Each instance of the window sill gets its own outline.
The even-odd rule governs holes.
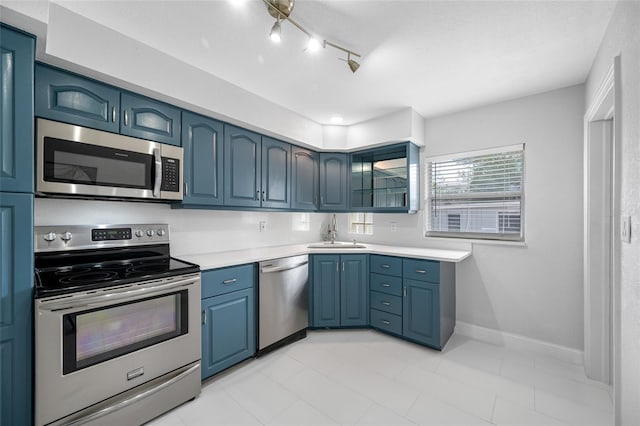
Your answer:
[[[496,240],[475,239],[467,238],[436,237],[432,236],[424,236],[424,239],[428,241],[438,241],[455,242],[468,243],[482,245],[510,246],[517,247],[527,247],[526,241],[518,241]]]

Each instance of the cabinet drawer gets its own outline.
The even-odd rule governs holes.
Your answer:
[[[440,273],[440,263],[436,261],[412,259],[403,259],[403,278],[405,278],[435,283],[439,283]]]
[[[370,273],[370,290],[385,293],[397,296],[401,296],[402,292],[402,279],[398,277],[391,276],[373,273]]]
[[[402,298],[398,296],[393,296],[388,294],[371,291],[370,294],[370,308],[380,310],[389,313],[397,315],[402,315]]]
[[[254,264],[237,266],[204,271],[202,274],[202,299],[209,297],[227,293],[238,290],[253,287],[254,277]]]
[[[400,277],[402,276],[402,258],[378,255],[372,255],[370,258],[370,272]]]
[[[371,309],[370,314],[370,321],[372,327],[387,331],[395,334],[402,335],[402,316],[392,314],[375,309]]]

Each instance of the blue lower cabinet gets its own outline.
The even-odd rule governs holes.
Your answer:
[[[33,194],[4,193],[0,192],[0,286],[1,291],[0,305],[0,425],[30,425],[32,421],[32,337],[33,269]]]
[[[367,326],[369,322],[369,302],[368,255],[312,255],[312,262],[312,327],[340,327]]]
[[[206,271],[202,272],[202,294],[204,298],[201,303],[202,345],[202,380],[254,355],[256,350],[255,327],[254,264],[245,265]]]
[[[314,255],[312,263],[313,275],[313,280],[312,284],[313,288],[313,313],[312,324],[316,327],[336,327],[340,325],[340,280],[339,269],[340,255]]]
[[[440,347],[440,330],[439,326],[440,310],[439,284],[422,281],[418,281],[409,279],[404,279],[403,284],[406,292],[403,301],[403,316],[402,333],[404,337],[435,347]]]
[[[341,309],[340,314],[340,326],[367,326],[369,322],[369,292],[368,255],[340,255],[342,267],[340,278],[340,305]]]

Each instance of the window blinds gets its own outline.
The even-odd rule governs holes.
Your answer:
[[[514,145],[508,147],[443,156],[427,158],[427,188],[428,200],[427,236],[440,236],[523,241],[524,214],[523,209],[524,159],[524,145]]]

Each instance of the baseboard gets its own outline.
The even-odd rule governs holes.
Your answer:
[[[575,364],[583,365],[583,351],[572,348],[535,339],[516,334],[510,333],[475,325],[464,322],[457,321],[454,332],[455,333],[500,346],[515,350],[530,352],[555,358],[562,361]]]

